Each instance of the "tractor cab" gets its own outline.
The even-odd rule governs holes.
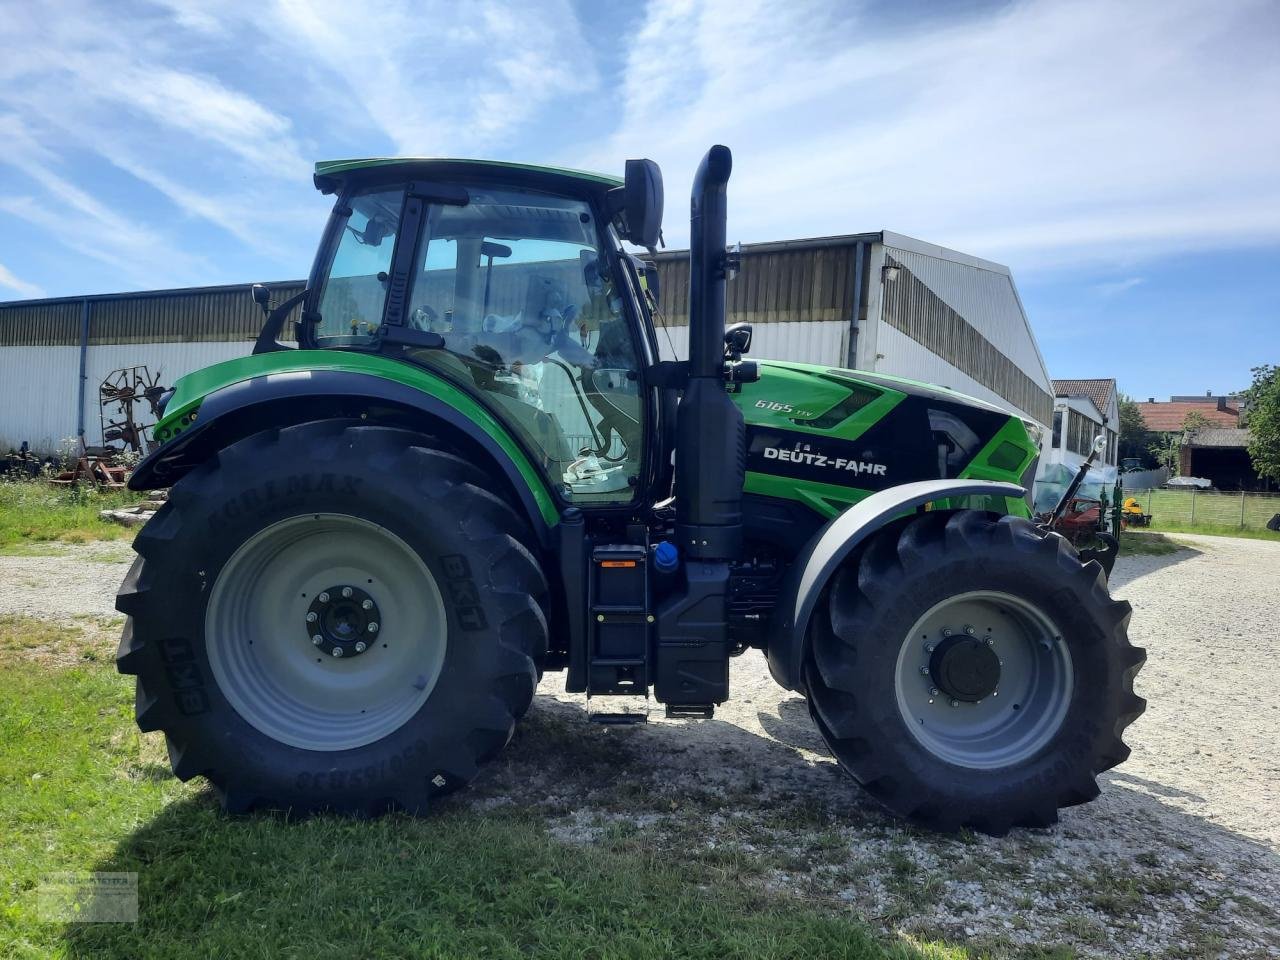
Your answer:
[[[630,182],[567,171],[467,161],[403,160],[319,164],[316,177],[319,187],[338,196],[316,260],[297,335],[301,347],[377,353],[421,366],[472,393],[516,436],[564,502],[582,505],[629,504],[642,493],[646,432],[656,408],[641,389],[641,371],[656,359],[640,263],[623,249],[623,239],[653,245],[661,215],[661,183],[655,167],[642,160],[629,167]]]

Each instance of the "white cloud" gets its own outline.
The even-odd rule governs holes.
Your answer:
[[[151,0],[155,5],[167,11],[173,18],[176,25],[180,28],[194,31],[198,33],[216,35],[224,32],[223,26],[205,2],[192,2],[192,0]]]
[[[1130,277],[1124,279],[1097,284],[1092,287],[1093,291],[1103,298],[1109,298],[1117,296],[1126,292],[1145,282],[1145,277]]]
[[[305,176],[308,167],[294,138],[291,121],[221,78],[190,67],[190,51],[180,27],[198,23],[205,31],[217,26],[208,13],[172,21],[125,14],[116,19],[114,9],[92,3],[69,3],[57,16],[36,18],[19,5],[7,4],[0,8],[5,20],[0,33],[8,56],[0,71],[0,102],[31,121],[48,113],[71,122],[89,122],[100,128],[145,135],[150,146],[166,154],[212,149],[222,151],[258,175],[267,174],[288,178]]]
[[[546,0],[516,4],[399,1],[357,6],[343,0],[280,0],[262,13],[274,33],[299,48],[301,59],[337,78],[342,88],[331,95],[335,123],[371,122],[405,155],[458,156],[495,149],[555,100],[594,89],[599,82],[593,54],[568,0]]]
[[[7,53],[0,65],[0,138],[7,144],[0,161],[22,172],[33,184],[0,198],[4,210],[33,224],[69,250],[109,266],[125,285],[138,286],[201,283],[224,279],[201,251],[184,249],[175,236],[183,221],[167,215],[146,188],[156,191],[185,215],[216,224],[245,246],[279,260],[297,253],[286,242],[292,222],[273,230],[272,217],[295,213],[290,187],[307,195],[310,166],[302,155],[291,119],[239,89],[233,69],[218,77],[192,66],[202,51],[203,35],[219,35],[222,26],[211,15],[179,0],[164,5],[170,17],[67,0],[56,16],[37,17],[30,6],[0,2],[0,43]],[[128,174],[139,184],[122,190],[107,163]],[[313,228],[317,217],[303,215],[295,221]]]
[[[556,101],[598,88],[596,60],[568,0],[546,0],[513,6],[396,0],[365,9],[337,0],[228,0],[213,6],[184,0],[145,0],[145,7],[108,5],[98,0],[63,0],[54,16],[13,0],[0,0],[0,109],[22,125],[25,160],[0,154],[0,164],[16,165],[46,193],[4,197],[5,210],[51,232],[73,250],[121,270],[120,250],[155,243],[132,232],[143,225],[108,209],[128,199],[167,237],[192,219],[214,224],[242,246],[296,271],[300,252],[311,249],[326,207],[311,194],[309,157],[396,152],[432,155],[470,155],[508,150],[513,137]],[[88,243],[63,225],[70,213],[121,237],[119,246]],[[157,194],[183,214],[174,224],[161,220]],[[119,170],[137,182],[128,189],[101,189]],[[177,249],[166,263],[200,258]],[[316,144],[360,143],[354,151]]]
[[[56,171],[56,157],[36,141],[17,117],[0,115],[0,139],[6,144],[0,161],[15,169],[44,191],[40,196],[12,193],[0,194],[0,210],[38,227],[67,248],[113,268],[129,284],[146,285],[162,278],[174,284],[196,282],[208,265],[203,259],[180,250],[162,232],[118,212]]]
[[[0,263],[0,288],[6,288],[14,291],[24,298],[38,298],[44,296],[44,290],[38,285],[24,281],[13,274],[4,264]]]
[[[1280,189],[1274,178],[1274,158],[1280,154],[1280,66],[1272,45],[1280,15],[1262,0],[1216,4],[1211,17],[1198,2],[1025,2],[941,26],[917,25],[886,32],[867,6],[834,15],[830,6],[652,0],[629,54],[623,116],[607,144],[583,146],[594,165],[617,170],[625,156],[649,155],[662,162],[668,178],[668,237],[684,242],[683,201],[700,153],[717,140],[735,148],[737,171],[731,186],[731,237],[758,240],[889,228],[1028,268],[1089,260],[1131,262],[1174,250],[1280,241]]]
[[[930,6],[908,18],[892,4],[811,0],[658,0],[612,19],[603,37],[594,10],[562,0],[515,3],[394,0],[360,6],[341,0],[122,0],[62,0],[50,10],[19,0],[0,0],[0,110],[21,120],[23,160],[0,150],[0,164],[20,170],[30,183],[0,188],[5,208],[99,262],[129,263],[137,283],[160,283],[210,265],[201,282],[229,280],[216,253],[230,241],[263,257],[265,271],[288,270],[312,247],[324,206],[309,193],[308,159],[386,153],[555,159],[570,166],[620,171],[627,156],[652,156],[667,175],[667,236],[674,245],[687,241],[685,198],[697,160],[713,141],[735,148],[730,237],[749,241],[888,228],[1012,264],[1018,274],[1105,262],[1105,277],[1139,275],[1142,261],[1173,251],[1280,243],[1280,187],[1272,170],[1280,149],[1280,62],[1271,51],[1280,11],[1266,0],[1223,0],[1208,17],[1197,0],[1136,0],[1132,2],[1017,0],[989,11]],[[227,234],[205,241],[193,227],[204,222]],[[155,267],[139,266],[132,251],[150,251]],[[29,276],[27,264],[6,254],[8,265]],[[80,218],[91,240],[69,226]]]

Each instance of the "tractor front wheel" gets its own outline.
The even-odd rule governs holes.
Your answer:
[[[838,572],[815,614],[805,676],[811,715],[841,765],[890,811],[937,830],[969,828],[1000,836],[1014,826],[1043,826],[1056,822],[1059,809],[1097,796],[1096,775],[1124,760],[1130,752],[1119,737],[1146,705],[1133,691],[1133,680],[1146,655],[1127,640],[1130,605],[1110,598],[1100,566],[1082,563],[1067,541],[1020,518],[963,511],[925,515],[874,539],[858,559]]]
[[[165,732],[173,770],[184,780],[200,774],[212,781],[228,810],[260,807],[374,813],[393,808],[420,809],[434,796],[464,785],[511,738],[515,720],[530,704],[548,637],[543,609],[546,587],[523,520],[486,486],[481,472],[427,438],[404,430],[334,421],[319,421],[256,434],[233,444],[175,484],[168,503],[135,539],[139,555],[118,594],[117,607],[128,616],[117,659],[119,671],[136,675],[136,718],[141,729]]]

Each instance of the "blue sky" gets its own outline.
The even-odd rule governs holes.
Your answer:
[[[1140,397],[1239,388],[1254,364],[1280,361],[1280,55],[1280,8],[1267,0],[1083,2],[787,2],[659,0],[615,4],[541,0],[516,3],[262,1],[0,2],[0,299],[302,277],[329,205],[309,185],[314,159],[403,154],[521,159],[619,171],[626,156],[652,156],[666,172],[669,244],[686,242],[685,199],[697,157],[715,140],[736,150],[729,236],[743,242],[890,229],[1011,265],[1053,376],[1119,376],[1121,389]]]

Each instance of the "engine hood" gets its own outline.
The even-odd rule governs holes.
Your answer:
[[[819,365],[769,360],[761,360],[759,364],[763,379],[767,376],[778,378],[790,376],[793,381],[798,377],[807,377],[811,380],[877,386],[909,396],[917,396],[952,404],[961,404],[1005,415],[1013,415],[1012,411],[947,387],[895,376]]]
[[[875,491],[915,481],[956,478],[971,478],[1021,482],[1033,468],[1039,451],[1018,414],[947,388],[906,379],[824,366],[776,361],[759,361],[760,380],[743,385],[733,396],[747,423],[747,491],[803,500],[823,512],[837,511]]]

